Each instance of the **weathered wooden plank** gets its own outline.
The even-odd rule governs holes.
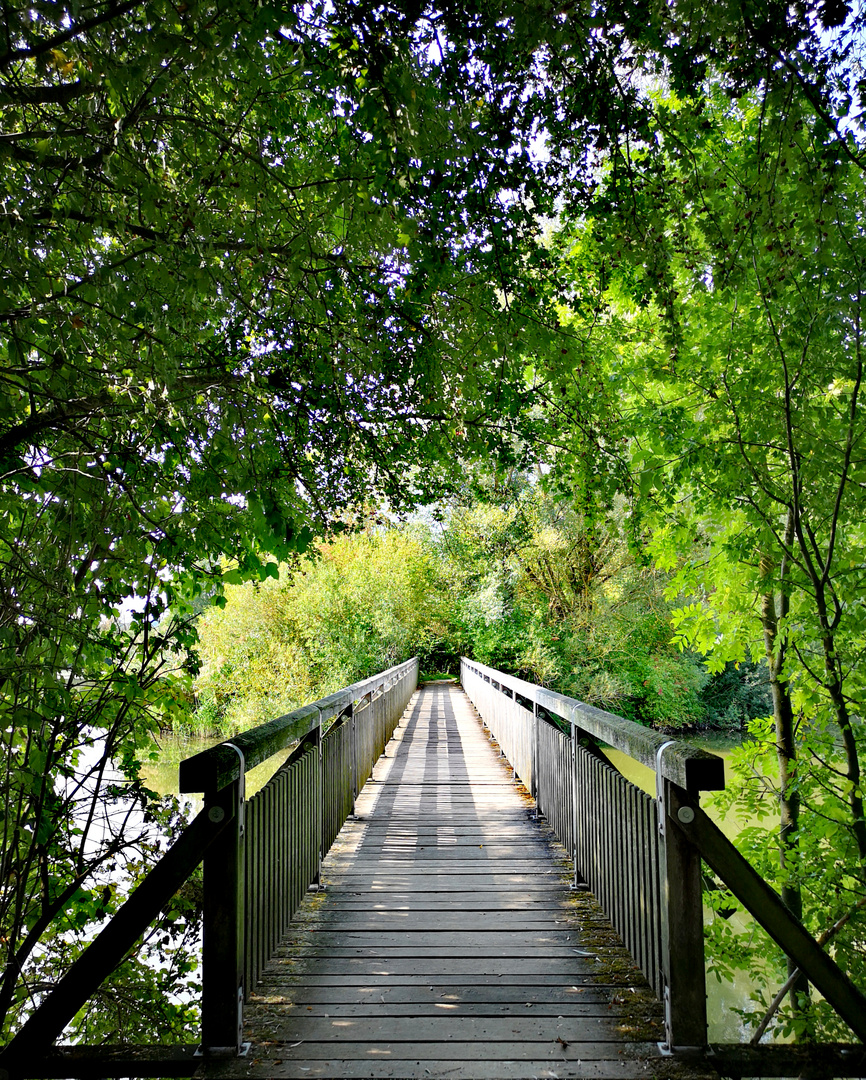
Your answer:
[[[444,1001],[423,1015],[407,1006],[400,1014],[386,999],[373,1016],[351,1016],[337,1017],[323,1007],[319,1015],[313,1015],[312,1009],[300,1008],[287,1013],[281,1003],[263,1004],[259,1014],[266,1026],[259,1028],[266,1036],[293,1041],[324,1041],[332,1039],[353,1042],[430,1042],[476,1038],[496,1040],[546,1041],[557,1038],[608,1041],[621,1041],[622,1016],[614,1017],[598,1003],[586,1011],[585,1020],[551,1011],[534,1012],[531,1000],[511,1009],[507,1016],[489,1004],[463,1015]],[[661,1027],[655,1026],[650,1034],[661,1033]],[[650,1022],[658,1025],[657,1015],[653,1014]]]
[[[512,968],[507,971],[490,973],[473,969],[462,974],[453,972],[437,973],[426,970],[418,974],[417,964],[413,971],[398,973],[387,970],[364,972],[323,972],[321,964],[316,964],[313,971],[298,970],[298,966],[276,961],[269,966],[267,985],[258,991],[259,1001],[267,996],[270,988],[284,988],[290,997],[298,986],[365,987],[372,989],[391,986],[463,988],[486,988],[506,986],[532,987],[555,987],[571,989],[578,993],[606,985],[613,985],[604,972],[599,976],[568,971],[563,973],[550,972],[546,964],[544,971],[531,974]],[[630,985],[617,981],[618,993],[645,993],[644,979],[632,979]]]
[[[287,1009],[372,1008],[379,1010],[384,1003],[390,1010],[402,1008],[415,1011],[422,1005],[432,1012],[444,1004],[457,1009],[497,1010],[516,1009],[519,1013],[530,999],[533,1007],[569,1014],[567,1010],[631,1008],[658,1010],[655,998],[647,991],[627,991],[617,996],[603,988],[555,983],[522,982],[518,985],[500,980],[489,980],[486,984],[441,982],[437,985],[416,981],[385,982],[382,978],[376,986],[359,979],[357,986],[333,981],[315,983],[300,979],[272,983],[279,988],[278,992],[262,991],[256,998],[263,1003],[282,1002]]]
[[[485,947],[482,943],[465,949],[454,946],[432,944],[428,946],[396,947],[378,949],[373,945],[356,947],[339,945],[318,947],[305,945],[281,947],[300,959],[307,958],[364,960],[391,965],[396,960],[423,961],[428,959],[445,960],[449,957],[471,959],[485,963],[501,959],[519,965],[524,965],[530,962],[545,963],[549,960],[582,958],[587,950],[576,948],[536,947],[521,945],[514,949],[506,945]]]
[[[403,1042],[396,1040],[346,1042],[331,1040],[322,1042],[304,1041],[299,1047],[288,1044],[267,1048],[272,1065],[276,1060],[305,1062],[335,1058],[366,1061],[367,1065],[386,1056],[410,1058],[418,1061],[499,1062],[530,1060],[553,1062],[576,1062],[622,1060],[641,1061],[645,1069],[653,1062],[657,1069],[666,1070],[666,1062],[655,1041],[642,1043],[629,1042],[615,1036],[608,1040],[567,1040],[564,1048],[555,1036],[533,1040],[447,1040],[444,1044],[438,1041],[414,1041],[410,1038]],[[205,1075],[220,1075],[208,1068]],[[245,1070],[241,1075],[253,1075]],[[661,1074],[667,1078],[667,1070]]]
[[[527,898],[525,893],[512,890],[498,890],[488,897],[480,898],[476,891],[451,890],[447,893],[414,893],[406,891],[391,891],[386,898],[349,889],[338,889],[332,885],[327,889],[328,911],[339,912],[356,912],[361,911],[381,914],[406,912],[443,911],[468,911],[513,912],[525,909],[534,912],[550,911],[562,912],[562,905],[557,893],[552,891]],[[304,911],[297,913],[298,920],[310,917]]]
[[[305,1012],[286,1015],[278,1007],[260,1009],[257,1036],[264,1041],[303,1042],[291,1056],[304,1058],[308,1044],[317,1042],[411,1044],[462,1041],[505,1043],[518,1040],[521,1044],[567,1042],[577,1037],[581,1040],[618,1043],[622,1040],[621,1019],[596,1014],[580,1018],[540,1015],[526,1007],[523,1014],[508,1016],[413,1015],[408,1017],[391,1014],[386,1005],[384,1015],[357,1017],[314,1016]],[[659,1037],[661,1029],[653,1029]]]
[[[531,874],[534,869],[543,874],[550,868],[551,858],[542,847],[509,849],[478,844],[475,849],[422,848],[399,851],[390,848],[371,850],[364,848],[361,856],[356,859],[351,852],[337,853],[331,865],[333,870],[345,869],[349,872],[362,872],[375,866],[387,871],[404,872],[417,866],[420,870],[449,874],[456,871],[478,872],[478,863],[490,863],[495,860],[516,861],[527,874]],[[494,865],[490,868],[495,873],[508,871],[507,865]]]
[[[444,950],[458,950],[479,946],[488,949],[560,948],[565,949],[578,940],[578,930],[549,926],[541,930],[529,930],[525,927],[509,930],[487,927],[476,929],[450,929],[438,926],[413,930],[400,928],[384,931],[377,929],[368,932],[347,928],[337,932],[333,930],[303,930],[294,927],[287,936],[287,946],[321,947],[329,942],[338,941],[341,948],[370,947],[388,951],[396,947],[404,948],[433,947]]]
[[[514,988],[514,1000],[506,1002],[453,1001],[444,996],[438,1001],[422,1003],[431,1011],[438,1009],[450,1016],[493,1017],[522,1017],[531,1010],[533,1015],[549,1018],[588,1017],[608,1019],[612,1017],[643,1015],[657,1021],[657,1010],[654,1003],[641,1012],[633,1007],[628,1011],[622,1006],[615,1007],[609,1004],[607,994],[598,993],[598,1001],[539,1001],[533,996]],[[278,1006],[281,1016],[297,1015],[333,1019],[366,1017],[391,1023],[394,1018],[417,1018],[420,1001],[402,1002],[393,1000],[393,994],[369,995],[366,1000],[346,1003],[322,1002],[311,1004],[279,1001]]]
[[[515,872],[510,860],[491,861],[447,860],[384,860],[376,866],[365,859],[346,865],[339,863],[330,867],[342,873],[344,884],[357,887],[360,881],[398,884],[405,883],[407,887],[413,882],[420,883],[421,879],[433,885],[448,885],[451,892],[454,885],[460,891],[466,891],[486,882],[490,889],[513,891],[516,886],[543,890],[552,885],[557,889],[562,889],[561,875],[566,869],[566,863],[559,864],[556,876],[550,871],[551,861],[539,862],[537,872]],[[527,871],[531,871],[536,861],[532,859],[527,866]],[[328,877],[328,885],[334,879]]]
[[[317,912],[299,913],[295,920],[296,928],[325,933],[333,929],[337,932],[347,931],[380,935],[387,930],[423,931],[430,928],[432,919],[438,931],[458,930],[475,935],[489,932],[492,923],[498,931],[513,929],[517,931],[546,930],[559,912],[559,908],[551,906],[537,912],[508,909],[493,912],[488,909],[464,911],[458,908],[439,912],[434,906],[422,910],[404,909],[369,911],[362,908],[329,908],[322,914]],[[580,928],[575,924],[572,933],[578,933]]]
[[[362,836],[353,845],[346,842],[335,845],[335,856],[360,849],[368,853],[386,854],[390,851],[401,853],[424,851],[446,854],[451,852],[472,853],[478,849],[485,851],[487,857],[513,857],[524,852],[531,856],[535,853],[550,852],[551,841],[545,836],[520,836],[516,834],[504,837],[493,830],[475,830],[471,835],[466,831],[459,837],[449,829],[443,834],[441,828],[436,835],[398,834],[390,833],[381,837]]]
[[[226,1064],[209,1066],[206,1075],[217,1080],[239,1076],[248,1077],[252,1080],[307,1080],[368,1080],[372,1076],[397,1080],[427,1080],[438,1077],[455,1080],[572,1080],[645,1080],[649,1077],[663,1076],[665,1080],[719,1080],[715,1070],[697,1070],[694,1063],[665,1060],[662,1071],[651,1072],[645,1060],[625,1061],[621,1059],[602,1061],[577,1060],[552,1063],[548,1060],[504,1061],[475,1061],[464,1063],[450,1058],[439,1061],[413,1059],[409,1060],[378,1056],[374,1060],[339,1060],[311,1061],[306,1064],[274,1058],[252,1058],[242,1072]]]
[[[547,880],[510,872],[492,866],[488,873],[483,875],[470,869],[435,871],[421,867],[415,872],[398,873],[392,870],[373,875],[368,871],[355,874],[346,869],[344,880],[353,890],[364,886],[374,892],[437,892],[441,893],[460,892],[470,889],[476,892],[485,891],[495,895],[503,891],[512,892],[515,887],[525,888],[530,893],[541,895],[554,893],[561,896],[562,882],[555,879]],[[326,879],[326,889],[331,892],[333,885],[331,879]]]
[[[453,838],[458,842],[465,836],[484,835],[499,839],[526,838],[526,821],[531,818],[529,813],[522,808],[512,824],[499,826],[495,823],[458,820],[447,826],[440,822],[426,821],[415,816],[402,821],[396,818],[383,821],[369,816],[360,824],[344,833],[342,839],[347,839],[356,833],[375,838],[408,836],[420,838],[429,837]],[[552,831],[540,823],[537,827],[540,836],[552,836]]]

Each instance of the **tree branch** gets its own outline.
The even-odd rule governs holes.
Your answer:
[[[801,973],[799,968],[795,968],[774,998],[761,1022],[750,1040],[750,1045],[757,1045],[765,1032],[769,1023]],[[856,912],[866,907],[866,897],[863,897],[854,907],[843,915],[836,923],[817,938],[817,945],[823,946],[842,929]]]
[[[111,6],[99,15],[72,25],[67,29],[33,47],[12,49],[0,55],[0,70],[7,68],[14,63],[40,56],[86,32],[145,5],[145,0],[128,0],[127,3]]]
[[[56,85],[22,86],[12,89],[8,87],[0,92],[0,106],[19,106],[41,104],[66,104],[77,98],[88,96],[98,92],[100,87],[79,81]]]

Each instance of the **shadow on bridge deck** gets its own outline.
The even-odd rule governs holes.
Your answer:
[[[246,1011],[249,1057],[203,1067],[198,1075],[210,1077],[447,1077],[451,1078],[716,1077],[704,1064],[665,1059],[657,1045],[663,1037],[661,1007],[589,893],[570,890],[571,864],[544,824],[535,821],[532,803],[485,732],[467,698],[455,684],[434,683],[416,692],[389,746],[323,866],[323,891],[309,896],[255,990]]]

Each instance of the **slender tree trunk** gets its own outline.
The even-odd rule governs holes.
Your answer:
[[[779,637],[779,621],[787,614],[788,602],[785,587],[787,561],[784,555],[779,571],[779,591],[778,604],[774,588],[770,588],[762,597],[761,614],[774,715],[776,749],[779,773],[780,831],[780,859],[782,874],[781,898],[798,920],[802,918],[802,896],[799,881],[799,841],[798,836],[800,801],[797,779],[797,756],[794,711],[787,683],[782,677],[787,648],[785,640]],[[791,986],[791,1003],[796,1010],[810,989],[806,978],[801,972]],[[761,559],[761,574],[769,580],[775,567],[769,556]],[[789,510],[784,545],[789,546],[793,538],[793,511]],[[792,977],[798,968],[789,956],[787,963],[788,978]]]
[[[835,639],[827,618],[822,618],[822,643],[824,655],[826,679],[825,687],[835,713],[837,724],[840,730],[845,757],[849,792],[848,799],[851,813],[852,829],[857,846],[860,865],[861,880],[866,872],[866,815],[861,790],[862,771],[848,704],[843,691],[842,680],[835,649]]]

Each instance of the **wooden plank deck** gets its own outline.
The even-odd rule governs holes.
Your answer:
[[[659,1005],[590,895],[569,890],[571,866],[547,829],[535,821],[531,801],[512,777],[459,686],[437,683],[416,693],[389,747],[357,802],[357,819],[347,823],[323,866],[324,890],[308,898],[245,1011],[251,1048],[246,1060],[207,1064],[199,1074],[210,1077],[449,1078],[564,1077],[675,1078],[717,1077],[706,1065],[666,1059],[657,1047],[663,1035]]]

